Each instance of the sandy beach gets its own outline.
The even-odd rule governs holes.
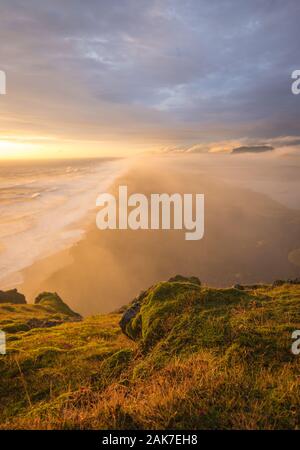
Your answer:
[[[215,286],[227,286],[237,283],[271,282],[278,278],[296,277],[299,273],[298,259],[288,257],[300,247],[299,232],[300,215],[298,210],[286,207],[269,196],[241,186],[233,182],[236,167],[232,168],[232,182],[215,177],[217,169],[213,161],[214,170],[209,170],[212,161],[198,158],[152,158],[148,157],[136,162],[126,174],[119,176],[109,191],[116,194],[119,185],[128,185],[128,192],[138,192],[147,195],[154,193],[205,193],[205,234],[203,239],[198,241],[185,241],[184,231],[130,230],[98,230],[95,223],[97,210],[90,214],[84,238],[68,249],[35,263],[23,272],[24,282],[18,287],[31,302],[40,291],[55,291],[76,310],[85,315],[110,312],[129,302],[143,289],[162,279],[166,279],[176,274],[199,276],[202,282]]]

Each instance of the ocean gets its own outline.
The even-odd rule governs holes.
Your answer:
[[[104,158],[100,159],[71,160],[39,162],[0,162],[0,289],[7,289],[13,287],[22,282],[22,270],[29,266],[37,260],[48,256],[72,245],[84,235],[83,221],[87,216],[89,211],[94,209],[97,196],[111,185],[116,177],[120,175],[124,169],[126,163],[121,159],[113,159]]]

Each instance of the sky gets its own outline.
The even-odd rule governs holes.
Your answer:
[[[291,93],[291,73],[300,68],[299,39],[300,1],[296,0],[142,0],[52,0],[47,2],[39,0],[0,0],[0,69],[6,72],[6,95],[0,95],[0,158],[112,156],[132,155],[137,153],[167,151],[224,151],[240,145],[260,145],[287,142],[291,146],[300,142],[300,97]]]

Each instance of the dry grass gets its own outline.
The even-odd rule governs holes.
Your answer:
[[[240,292],[235,290],[215,290],[174,283],[163,283],[154,288],[141,311],[141,325],[134,327],[135,341],[129,339],[121,333],[118,323],[120,315],[114,314],[89,318],[80,323],[69,323],[49,329],[39,329],[14,334],[9,346],[9,357],[0,363],[1,385],[1,428],[58,429],[130,429],[296,429],[300,427],[300,359],[290,353],[291,331],[300,327],[300,290],[298,286],[271,287]]]

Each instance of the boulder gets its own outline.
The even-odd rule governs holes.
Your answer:
[[[139,296],[134,299],[126,309],[122,308],[120,311],[123,315],[119,323],[122,330],[125,335],[134,340],[137,338],[140,333],[141,323],[141,307],[147,303],[150,297],[152,298],[155,290],[157,290],[157,286],[163,285],[162,296],[166,296],[166,303],[169,296],[172,297],[172,293],[178,290],[183,292],[188,291],[191,289],[197,291],[200,289],[201,285],[200,279],[194,276],[190,277],[186,277],[181,275],[172,276],[167,282],[152,286],[145,291],[141,292]],[[160,299],[164,302],[164,297]]]

